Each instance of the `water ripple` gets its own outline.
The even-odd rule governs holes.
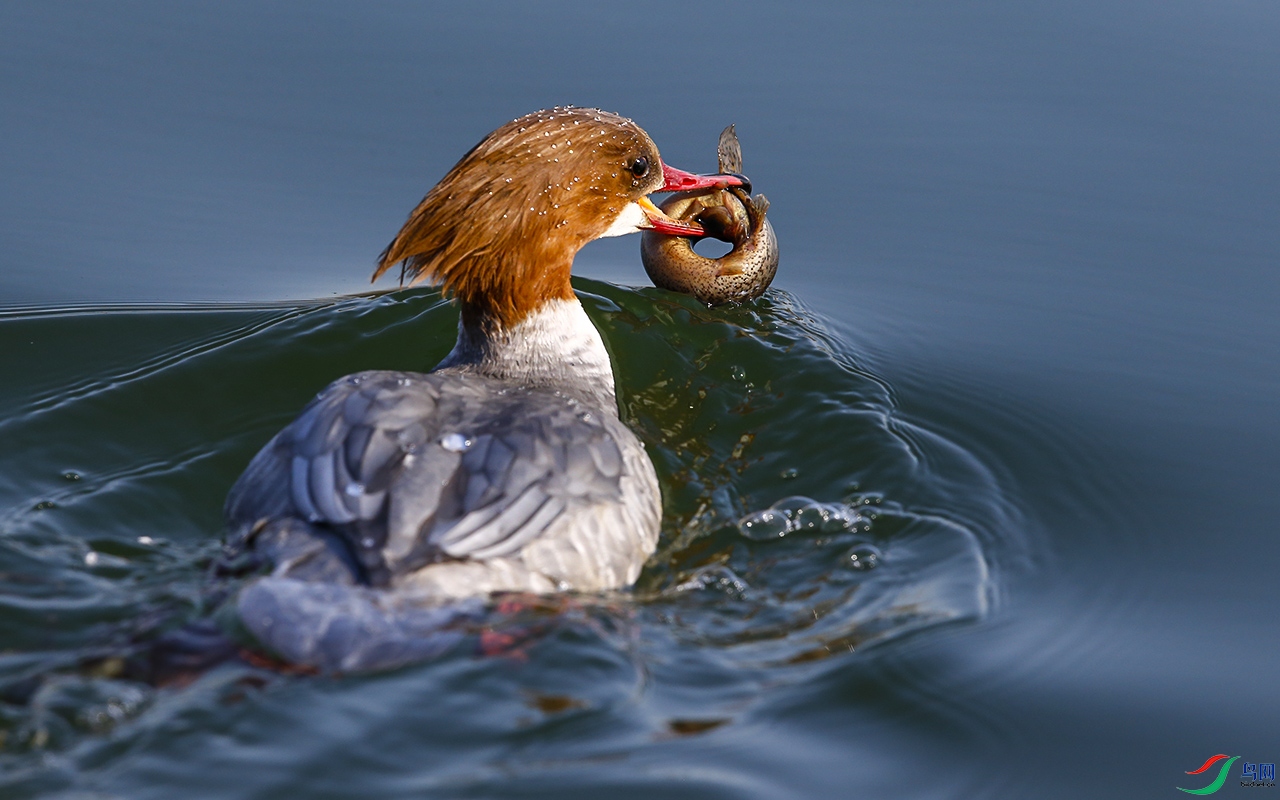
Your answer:
[[[249,748],[254,727],[283,732],[270,754],[294,770],[326,760],[323,742],[286,731],[329,729],[335,715],[373,743],[379,730],[417,731],[425,750],[452,754],[454,767],[432,774],[434,789],[503,785],[514,775],[557,775],[561,765],[619,758],[639,747],[666,747],[670,741],[726,736],[810,682],[857,665],[874,673],[900,642],[985,618],[1001,595],[1002,566],[1023,557],[1025,533],[994,469],[930,420],[901,411],[897,391],[819,317],[776,290],[749,306],[709,310],[676,295],[582,281],[584,303],[605,337],[618,369],[623,415],[646,443],[659,472],[666,507],[660,546],[632,593],[589,596],[483,624],[515,634],[520,645],[502,658],[475,658],[466,642],[429,663],[390,675],[261,691],[246,672],[212,675],[182,694],[161,695],[74,667],[157,624],[202,611],[204,560],[217,546],[221,498],[255,450],[330,379],[362,368],[427,369],[450,345],[457,314],[427,290],[309,305],[143,309],[27,309],[0,313],[0,327],[18,337],[52,321],[75,318],[78,338],[126,330],[137,334],[128,365],[103,370],[89,351],[48,366],[44,389],[5,408],[4,431],[25,447],[0,457],[0,597],[21,648],[0,659],[0,682],[13,689],[0,730],[20,747],[0,759],[25,779],[74,788],[89,773],[144,776],[178,763],[214,729],[232,730],[227,747]],[[37,767],[37,753],[63,752],[58,771]],[[140,758],[149,747],[169,754],[170,761]]]

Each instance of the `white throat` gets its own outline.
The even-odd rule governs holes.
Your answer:
[[[617,405],[612,366],[602,338],[578,300],[551,300],[510,328],[487,331],[476,325],[468,326],[460,319],[458,337],[455,347],[435,369],[458,368],[525,385],[539,386],[569,393],[589,401],[603,410],[616,414]]]
[[[601,233],[599,238],[614,237],[639,232],[648,221],[648,216],[637,202],[629,202],[605,231]]]

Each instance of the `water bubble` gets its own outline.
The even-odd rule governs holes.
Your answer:
[[[792,530],[821,530],[831,517],[830,511],[818,503],[796,510],[791,516]]]
[[[771,509],[792,512],[819,505],[819,503],[811,498],[804,496],[788,496],[777,501],[770,506]]]
[[[823,533],[835,533],[855,529],[860,518],[857,513],[845,506],[829,506],[830,516],[820,525]]]
[[[82,475],[74,471],[67,471],[61,474],[61,477],[65,480],[73,482],[79,481],[82,479]]]
[[[376,545],[376,541],[371,537],[364,537],[361,541],[361,545],[366,549],[372,549]]]
[[[747,583],[726,566],[713,566],[701,569],[685,580],[675,586],[674,590],[679,592],[705,590],[709,588],[716,589],[732,596],[742,597],[750,588]]]
[[[91,551],[84,555],[84,562],[86,566],[95,566],[99,563],[100,557],[99,552]]]
[[[737,381],[741,381],[745,379],[746,373],[742,367],[734,364],[730,369],[730,373],[732,378]]]
[[[364,485],[358,482],[354,482],[347,485],[344,490],[347,495],[353,497],[360,497],[365,493],[365,489]]]
[[[738,524],[743,535],[751,539],[761,541],[784,536],[797,531],[811,531],[831,534],[854,530],[861,518],[857,512],[848,506],[836,503],[821,503],[806,496],[788,496],[776,502],[769,508],[743,517]]]
[[[143,535],[137,537],[136,541],[142,545],[151,545],[155,544],[155,540],[149,536]]]
[[[784,537],[790,530],[790,521],[787,514],[769,509],[754,512],[743,517],[738,522],[738,527],[743,536],[754,541],[764,541]]]
[[[798,469],[794,468],[788,468],[780,471],[780,477],[785,480],[795,479],[799,473]]]
[[[48,510],[57,508],[57,504],[50,500],[43,500],[34,505],[34,510]]]
[[[845,562],[848,567],[861,571],[873,569],[878,565],[882,556],[874,546],[867,544],[857,546],[850,551]]]
[[[440,439],[440,443],[443,448],[451,452],[463,452],[469,449],[473,444],[472,440],[462,434],[456,432],[447,434]]]

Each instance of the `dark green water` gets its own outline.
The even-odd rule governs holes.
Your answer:
[[[1280,16],[1271,2],[1033,4],[586,5],[11,3],[0,8],[0,630],[0,797],[1151,797],[1180,797],[1211,779],[1186,774],[1217,752],[1239,757],[1218,797],[1255,791],[1238,786],[1243,764],[1279,758],[1280,650],[1274,623],[1280,555],[1280,225]],[[361,297],[374,258],[425,190],[485,132],[521,113],[567,101],[633,115],[675,167],[710,170],[718,131],[735,121],[753,183],[769,196],[783,256],[774,292],[751,307],[711,311],[654,290],[620,287],[644,280],[634,237],[589,245],[575,265],[583,298],[614,354],[626,414],[658,464],[667,505],[662,546],[633,594],[584,599],[533,620],[539,633],[513,657],[477,657],[470,641],[439,661],[365,677],[286,678],[233,668],[163,691],[76,669],[148,631],[203,612],[206,562],[217,550],[223,497],[254,451],[331,378],[360,369],[427,369],[450,347],[454,313],[429,290]],[[744,536],[736,521],[798,495],[843,517],[774,538]]]
[[[632,290],[585,280],[583,294],[619,365],[624,414],[650,447],[665,491],[665,537],[633,596],[583,598],[515,656],[480,657],[467,646],[439,661],[375,677],[285,680],[242,669],[221,670],[188,689],[159,691],[66,668],[69,662],[118,649],[152,626],[200,612],[226,488],[261,444],[295,414],[315,388],[359,368],[427,369],[449,349],[457,314],[433,292],[418,291],[296,306],[43,309],[10,312],[0,323],[5,342],[26,343],[33,385],[6,397],[5,436],[16,445],[3,462],[5,518],[0,592],[11,645],[0,680],[34,694],[8,708],[4,756],[13,791],[90,786],[132,797],[170,795],[196,760],[208,758],[209,735],[230,736],[228,758],[248,757],[265,731],[293,725],[359,739],[369,758],[414,765],[400,777],[439,792],[510,793],[527,783],[572,782],[585,792],[619,781],[634,794],[719,792],[715,775],[683,781],[641,768],[716,739],[772,726],[777,702],[804,703],[815,685],[851,686],[850,723],[870,726],[912,704],[944,726],[971,729],[962,707],[921,703],[910,683],[885,682],[900,641],[982,621],[1000,601],[1004,572],[1026,566],[1027,528],[990,469],[967,450],[899,412],[890,389],[791,296],[776,292],[749,306],[716,311],[659,290]],[[350,766],[326,765],[336,744],[327,735],[277,754],[294,762],[293,787],[341,794],[332,782]],[[790,532],[770,519],[738,520],[795,496],[808,496]],[[268,790],[281,776],[264,770],[261,785],[237,771],[227,774],[226,792]],[[622,763],[603,782],[592,763],[638,759],[631,777]],[[738,754],[750,762],[777,746],[768,738]],[[422,715],[401,716],[406,700],[386,704],[389,692],[416,700]],[[90,438],[66,437],[74,429],[97,432]]]

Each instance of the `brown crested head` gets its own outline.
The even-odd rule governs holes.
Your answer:
[[[517,119],[495,130],[468,152],[422,200],[380,257],[374,279],[399,262],[402,283],[431,279],[462,303],[464,310],[508,328],[549,299],[573,297],[569,279],[573,256],[589,241],[618,231],[614,225],[637,210],[629,206],[664,186],[663,169],[658,150],[648,135],[631,120],[598,109],[568,108],[547,109]]]

